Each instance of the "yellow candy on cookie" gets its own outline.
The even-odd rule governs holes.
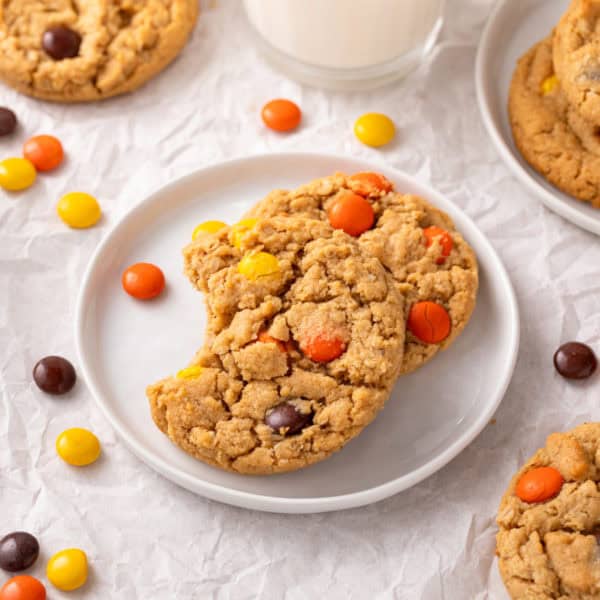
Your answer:
[[[203,367],[196,365],[192,365],[192,366],[182,369],[177,373],[177,378],[182,379],[190,380],[199,378],[203,371]]]
[[[558,84],[558,79],[556,75],[552,75],[544,80],[541,85],[541,91],[542,95],[547,95],[551,93]]]
[[[192,240],[194,240],[202,233],[216,233],[221,229],[227,226],[227,224],[223,222],[216,220],[210,220],[212,221],[207,221],[200,224],[193,230],[192,236]]]
[[[280,269],[278,259],[272,254],[265,252],[247,253],[238,264],[238,272],[250,280],[255,280],[278,273]]]
[[[232,226],[231,237],[231,241],[234,246],[239,249],[241,246],[241,242],[243,235],[255,227],[259,220],[255,218],[247,218],[239,221],[239,222]]]

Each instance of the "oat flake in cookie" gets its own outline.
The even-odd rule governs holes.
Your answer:
[[[322,222],[299,218],[267,218],[237,239],[230,228],[200,236],[185,249],[186,272],[195,285],[205,293],[211,320],[206,344],[187,369],[148,388],[152,415],[158,427],[186,452],[210,464],[240,473],[265,474],[295,470],[327,458],[363,430],[383,407],[401,366],[404,341],[403,298],[378,260],[362,250],[356,240],[341,231],[335,231]]]
[[[135,90],[162,70],[174,59],[184,46],[194,26],[198,12],[198,0],[52,0],[3,0],[0,4],[0,79],[21,92],[38,98],[60,102],[92,101]]]
[[[600,479],[600,423],[587,423],[565,433],[553,433],[547,438],[545,447],[540,449],[513,478],[500,504],[497,519],[499,530],[497,537],[497,552],[500,572],[511,597],[516,600],[597,600],[600,596],[600,491],[598,486]]]
[[[285,214],[310,217],[347,230],[358,239],[361,247],[380,260],[392,275],[399,290],[405,298],[407,314],[407,328],[402,373],[406,374],[422,366],[440,350],[447,349],[467,325],[475,305],[478,286],[478,271],[476,258],[472,250],[455,227],[449,216],[418,196],[396,192],[391,182],[378,173],[359,173],[349,176],[338,173],[309,183],[293,191],[276,190],[253,207],[246,216],[258,218]]]

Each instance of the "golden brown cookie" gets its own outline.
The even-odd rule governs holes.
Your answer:
[[[600,0],[573,0],[556,27],[553,42],[553,57],[555,70],[568,101],[583,118],[594,124],[600,125]]]
[[[362,247],[379,259],[392,275],[399,289],[406,299],[407,317],[407,330],[402,373],[408,373],[420,367],[438,352],[450,346],[467,324],[475,306],[478,283],[478,269],[474,253],[455,227],[449,216],[415,195],[396,193],[391,183],[381,175],[373,173],[361,173],[350,176],[339,174],[316,180],[293,191],[276,190],[252,208],[247,217],[261,218],[279,214],[302,215],[329,223],[333,209],[339,202],[357,195],[371,206],[373,217],[372,225],[361,233],[355,232]],[[445,318],[444,311],[449,318],[447,324],[440,321]],[[438,307],[420,303],[435,303]],[[340,225],[333,219],[334,226]]]
[[[552,38],[548,37],[531,48],[519,61],[512,80],[509,99],[509,113],[514,140],[519,150],[528,163],[554,185],[565,192],[596,207],[600,207],[600,139],[597,128],[589,123],[568,103],[558,79],[555,75],[552,59]]]
[[[600,598],[600,467],[600,423],[587,423],[565,433],[553,433],[547,439],[545,447],[540,449],[515,475],[501,501],[498,513],[497,553],[501,575],[512,598],[516,600],[590,600]]]
[[[9,0],[4,0],[0,5],[0,78],[22,93],[42,99],[60,102],[74,102],[98,100],[135,90],[157,74],[173,60],[184,46],[194,26],[198,13],[198,0]]]
[[[205,292],[210,319],[206,345],[187,370],[147,388],[154,420],[160,429],[189,454],[212,465],[242,473],[267,474],[297,469],[322,460],[342,447],[372,421],[388,397],[401,365],[404,342],[404,299],[379,261],[365,252],[353,238],[316,220],[278,217],[264,220],[239,236],[228,227],[215,234],[201,235],[185,249],[186,272],[198,288]]]

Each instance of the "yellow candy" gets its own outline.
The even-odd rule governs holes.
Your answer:
[[[238,266],[238,272],[251,280],[256,280],[262,277],[273,275],[279,272],[279,266],[278,259],[272,254],[264,252],[259,252],[255,253],[248,253],[243,257]]]
[[[190,380],[198,378],[203,372],[203,367],[198,365],[194,365],[180,370],[177,374],[177,378]]]
[[[200,233],[215,233],[221,229],[227,226],[226,223],[219,221],[207,221],[198,225],[194,230],[192,234],[192,240],[196,239]]]
[[[12,191],[18,191],[23,190],[31,186],[36,181],[37,174],[35,167],[29,160],[21,158],[9,158],[0,162],[0,187]]]
[[[552,75],[544,80],[541,85],[541,91],[544,96],[552,92],[554,88],[558,85],[558,79],[556,75]]]
[[[385,115],[380,113],[366,113],[357,119],[354,126],[354,132],[356,136],[363,144],[374,147],[382,146],[390,142],[395,137],[395,127],[393,121]]]
[[[68,225],[73,228],[87,228],[92,226],[97,223],[101,216],[101,209],[96,199],[92,196],[86,193],[80,192],[74,192],[64,195],[59,201],[57,207],[57,212],[61,219]]]
[[[97,460],[101,452],[99,440],[93,433],[88,430],[81,428],[73,428],[64,431],[59,435],[56,441],[56,449],[59,456],[67,463],[76,466],[85,466],[90,464]]]
[[[71,591],[79,588],[85,584],[88,576],[88,567],[87,556],[82,550],[73,548],[63,550],[52,556],[47,565],[47,576],[52,585],[63,591]]]
[[[232,244],[237,248],[241,248],[241,242],[243,235],[253,228],[258,223],[258,219],[254,218],[247,218],[240,220],[237,224],[233,225],[231,234]]]

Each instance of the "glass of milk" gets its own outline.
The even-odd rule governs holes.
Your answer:
[[[243,0],[247,16],[267,59],[290,76],[308,84],[335,89],[363,89],[381,85],[405,75],[423,61],[434,45],[442,25],[444,0]]]

